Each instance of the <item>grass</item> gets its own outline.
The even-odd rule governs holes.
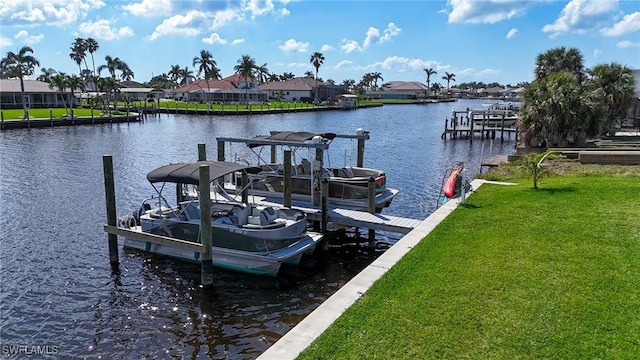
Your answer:
[[[392,359],[475,358],[487,359],[594,358],[636,358],[640,351],[640,209],[640,171],[635,167],[625,173],[615,169],[601,169],[587,174],[576,165],[559,164],[564,171],[562,176],[552,175],[539,182],[540,189],[533,191],[531,180],[518,178],[514,171],[494,176],[500,180],[519,180],[517,186],[484,185],[468,199],[467,204],[458,208],[378,281],[322,335],[300,355],[298,359]]]

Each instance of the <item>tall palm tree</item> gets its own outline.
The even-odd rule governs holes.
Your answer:
[[[116,78],[116,70],[117,70],[121,68],[121,60],[117,57],[114,58],[109,55],[108,54],[105,58],[106,64],[100,65],[97,69],[99,75],[105,68],[108,71],[112,78]]]
[[[430,76],[436,74],[437,74],[437,72],[431,68],[424,68],[426,69],[422,69],[426,72],[427,76],[427,92],[428,90],[427,96],[431,95],[430,94],[429,92],[430,90]]]
[[[134,77],[135,76],[133,71],[131,70],[127,64],[123,63],[122,63],[120,67],[121,75],[120,73],[120,78],[124,81],[131,81]]]
[[[96,74],[97,76],[94,55],[94,54],[99,48],[99,44],[95,39],[91,38],[87,38],[85,41],[85,50],[90,53],[92,64],[92,73],[90,77],[89,77],[91,81],[92,85],[95,90],[97,97],[98,91],[97,86],[95,82],[96,82]]]
[[[200,57],[194,57],[193,59],[192,66],[196,67],[198,64],[197,71],[198,76],[204,73],[204,77],[207,87],[207,96],[206,94],[207,104],[208,104],[210,100],[210,91],[209,80],[219,78],[219,69],[217,68],[217,64],[212,55],[208,50],[201,50]]]
[[[80,48],[71,46],[71,52],[69,55],[72,60],[77,64],[79,72],[79,74],[83,72],[82,71],[81,65],[84,59],[84,56],[82,51]]]
[[[451,73],[445,72],[445,75],[441,78],[447,81],[447,96],[449,93],[450,81],[455,81],[455,74]]]
[[[51,77],[57,73],[57,71],[51,68],[44,68],[45,67],[41,68],[41,73],[36,79],[36,80],[45,82],[50,83],[51,81]]]
[[[255,60],[248,55],[243,55],[242,58],[237,61],[237,65],[234,66],[234,70],[236,74],[240,74],[238,75],[245,80],[245,101],[248,102],[248,84],[249,80],[255,78],[256,68],[257,68]]]
[[[314,52],[311,56],[310,58],[310,62],[314,67],[316,71],[316,75],[315,98],[316,103],[318,100],[318,74],[319,68],[323,63],[325,59],[322,53],[318,52]]]
[[[57,89],[60,94],[63,104],[66,113],[68,114],[68,112],[65,100],[63,95],[67,86],[67,77],[65,73],[60,72],[52,77],[49,86],[50,89]]]
[[[99,49],[99,45],[97,41],[95,39],[91,38],[87,38],[85,41],[85,47],[86,51],[90,53],[92,61],[93,73],[94,76],[96,74],[96,70],[94,58],[93,54]]]
[[[602,133],[609,132],[612,128],[613,122],[625,117],[627,112],[633,101],[634,89],[636,85],[633,73],[630,69],[616,62],[609,64],[600,64],[595,66],[587,71],[591,78],[589,84],[590,91],[595,92],[597,97],[601,99],[607,112],[606,123],[602,127]]]
[[[76,38],[73,43],[71,48],[72,52],[70,56],[74,61],[78,62],[74,57],[74,55],[80,57],[81,61],[85,63],[85,68],[89,68],[88,67],[86,63],[86,53],[87,49],[86,40],[82,38]],[[83,72],[81,68],[79,73]],[[77,65],[80,67],[80,64]]]
[[[0,67],[2,70],[3,74],[10,74],[19,79],[21,88],[21,101],[23,105],[24,114],[24,118],[28,119],[27,103],[25,100],[25,94],[23,77],[32,75],[34,71],[34,68],[40,65],[39,60],[32,56],[33,50],[30,46],[24,46],[16,53],[12,52],[8,52],[5,57],[0,62]]]

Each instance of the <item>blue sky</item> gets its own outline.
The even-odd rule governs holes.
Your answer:
[[[321,52],[326,58],[317,75],[324,80],[333,79],[337,84],[346,79],[360,80],[365,73],[379,72],[385,81],[397,80],[426,82],[425,67],[438,71],[430,79],[446,84],[441,78],[446,72],[455,74],[455,83],[478,81],[508,84],[531,81],[536,55],[556,47],[575,47],[582,52],[586,68],[602,63],[616,62],[640,70],[640,1],[607,0],[533,1],[487,0],[407,1],[338,1],[248,0],[244,1],[170,0],[8,0],[0,2],[0,51],[3,56],[26,45],[32,47],[41,66],[70,74],[79,72],[69,55],[74,38],[95,38],[100,46],[95,55],[96,67],[105,63],[104,56],[118,57],[129,65],[138,81],[148,81],[154,75],[168,73],[174,64],[193,69],[192,61],[203,48],[211,52],[224,77],[232,74],[238,59],[247,54],[276,74],[290,72],[297,76],[315,70],[309,60],[314,51]]]

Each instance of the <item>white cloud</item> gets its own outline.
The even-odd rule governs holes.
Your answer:
[[[20,30],[14,37],[15,39],[27,44],[27,45],[31,45],[36,44],[40,42],[44,39],[44,35],[42,34],[35,35],[31,35],[25,30]]]
[[[274,10],[274,6],[272,0],[248,0],[244,9],[245,10],[250,13],[251,17],[254,18],[257,16],[261,16]]]
[[[281,45],[277,48],[285,52],[306,52],[308,48],[309,44],[308,42],[299,42],[294,39],[290,39],[286,41]]]
[[[361,50],[361,49],[357,41],[344,39],[342,41],[342,45],[340,45],[341,50],[345,53],[348,54],[352,52],[357,50]]]
[[[335,48],[330,45],[326,44],[325,44],[321,47],[320,51],[322,52],[326,52],[335,50]]]
[[[626,40],[625,41],[621,41],[616,44],[616,47],[624,49],[625,48],[629,48],[640,47],[640,42],[634,42],[636,43]]]
[[[0,48],[8,47],[13,45],[12,40],[9,38],[2,36],[0,36]]]
[[[348,67],[354,64],[353,63],[353,62],[348,60],[345,60],[341,61],[333,67],[336,69],[339,69]]]
[[[588,0],[571,0],[563,9],[558,19],[552,24],[547,24],[541,30],[546,33],[550,33],[549,37],[554,38],[564,33],[583,33],[587,30],[594,28],[596,24],[607,19],[609,13],[617,8],[618,4],[618,0],[600,0],[596,1]]]
[[[511,39],[515,37],[518,31],[518,29],[513,28],[507,33],[506,37],[507,39]]]
[[[373,44],[377,43],[381,44],[390,40],[398,35],[402,30],[395,25],[395,24],[391,22],[387,26],[387,28],[383,31],[381,36],[380,30],[374,27],[369,27],[366,33],[365,39],[364,39],[361,47],[358,42],[354,40],[343,39],[340,47],[344,53],[350,53],[354,51],[362,51],[368,48]]]
[[[399,28],[392,22],[388,24],[386,29],[384,30],[383,35],[380,39],[380,43],[383,43],[389,41],[394,37],[398,35],[398,34],[403,30]]]
[[[234,39],[231,44],[231,45],[235,45],[240,44],[245,42],[245,39],[243,38],[239,38],[241,39]]]
[[[625,15],[622,20],[618,22],[609,28],[605,28],[600,31],[602,35],[611,37],[624,35],[630,33],[640,30],[640,12],[633,12],[635,13]]]
[[[116,40],[133,36],[134,32],[130,27],[126,26],[120,28],[112,27],[111,21],[104,19],[102,19],[95,22],[86,22],[79,25],[79,32],[88,37],[91,37],[102,40]]]
[[[595,49],[593,55],[593,56],[595,59],[599,58],[602,53],[602,51],[598,49]]]
[[[475,77],[479,79],[483,79],[491,81],[497,77],[501,72],[501,70],[493,69],[485,69],[476,73],[474,76]]]
[[[197,11],[190,11],[183,15],[176,15],[166,19],[159,25],[155,29],[153,33],[149,36],[149,40],[153,41],[161,37],[171,35],[196,36],[201,32],[197,24],[206,20],[206,16],[204,13]]]
[[[223,39],[216,33],[211,33],[211,35],[210,36],[206,38],[202,38],[202,42],[208,44],[212,45],[217,44],[223,45],[227,43],[227,41]]]
[[[44,23],[55,26],[64,26],[75,22],[79,19],[85,17],[91,10],[100,8],[105,6],[104,2],[100,0],[11,0],[9,1],[3,1],[0,5],[0,18],[4,24],[19,25],[24,25],[34,23]]]
[[[484,0],[483,1],[471,0],[448,0],[447,5],[452,8],[448,15],[448,23],[466,23],[479,24],[486,23],[491,24],[523,15],[526,11],[531,2],[525,1]]]
[[[138,3],[132,3],[121,6],[125,11],[135,16],[150,17],[161,16],[168,15],[173,13],[172,3],[171,0],[143,0]]]
[[[363,42],[362,48],[368,48],[371,44],[372,42],[376,42],[379,38],[380,37],[380,33],[378,29],[373,27],[369,27],[367,31],[366,36]]]

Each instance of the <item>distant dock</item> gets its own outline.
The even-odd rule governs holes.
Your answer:
[[[496,112],[480,110],[472,110],[468,109],[460,111],[453,110],[451,119],[447,118],[445,120],[444,130],[441,136],[443,140],[448,138],[453,139],[468,139],[471,143],[476,135],[480,135],[480,140],[489,139],[495,139],[498,133],[502,142],[505,138],[505,134],[510,138],[514,133],[514,139],[518,141],[517,115],[506,113],[508,112]]]

